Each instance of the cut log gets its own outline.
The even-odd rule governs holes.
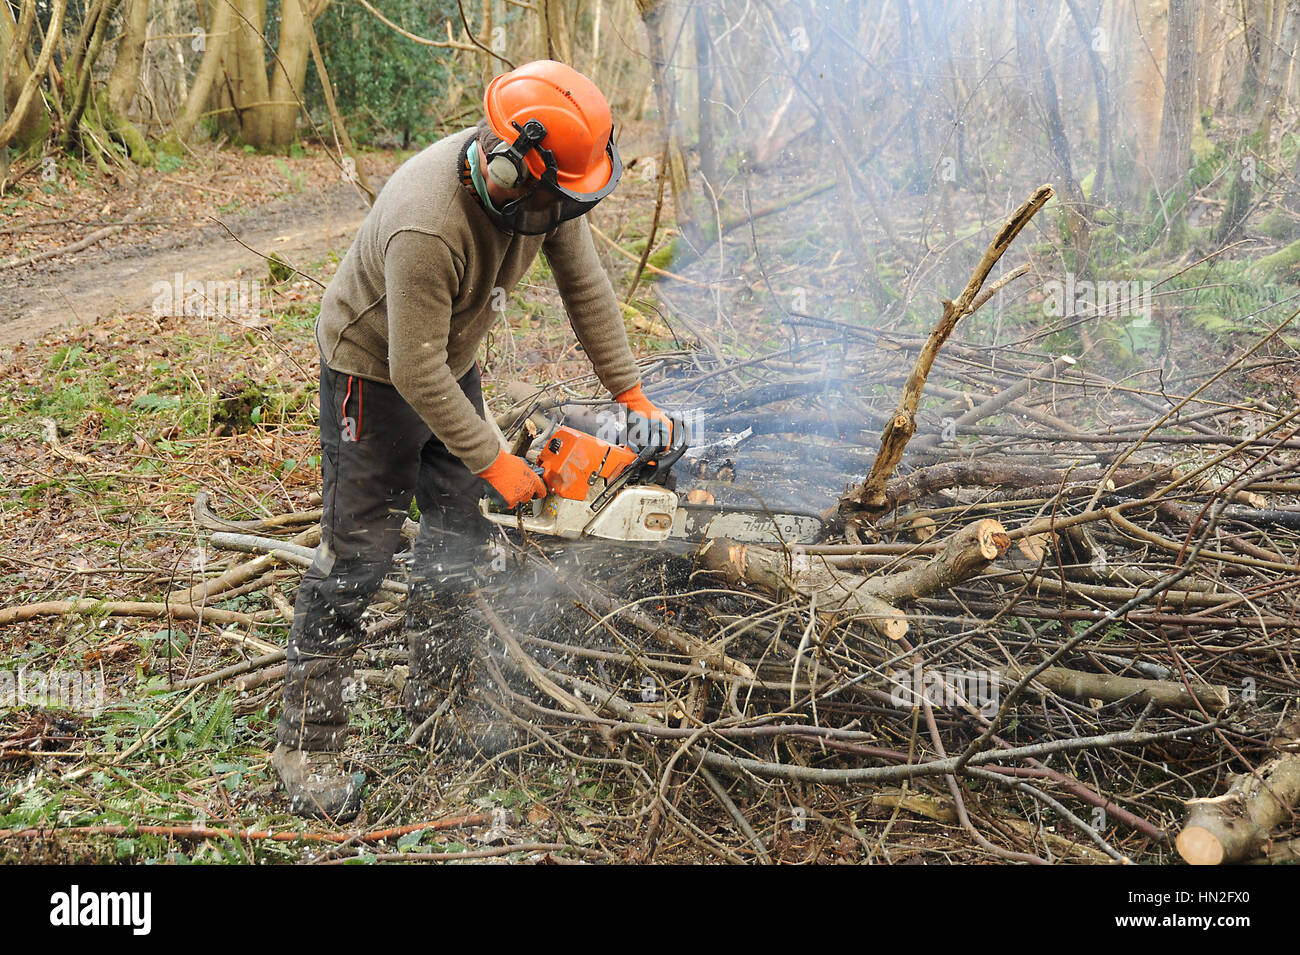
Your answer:
[[[804,554],[797,552],[790,554],[742,544],[727,538],[715,538],[705,542],[697,552],[697,561],[704,570],[719,574],[731,584],[745,583],[782,599],[797,595],[809,598],[816,594],[817,610],[826,615],[846,613],[864,617],[883,636],[891,640],[900,640],[907,634],[909,625],[904,614],[869,592],[869,581],[857,575],[839,572]]]
[[[1188,818],[1176,841],[1176,847],[1183,860],[1192,865],[1216,865],[1246,860],[1266,846],[1272,830],[1291,818],[1300,795],[1300,754],[1286,753],[1262,765],[1255,774],[1237,776],[1223,796],[1188,801]]]
[[[890,603],[910,601],[937,593],[984,573],[993,562],[1004,555],[1012,543],[1004,527],[995,519],[983,519],[962,529],[950,537],[939,554],[923,564],[901,572],[868,579],[865,583],[867,592]]]
[[[696,554],[702,568],[721,575],[731,583],[743,582],[783,599],[796,594],[809,598],[815,594],[817,609],[824,614],[850,613],[864,616],[880,634],[895,641],[906,635],[909,627],[905,616],[892,605],[938,593],[984,572],[993,561],[1005,554],[1011,542],[1004,528],[996,520],[984,519],[964,528],[945,541],[941,551],[927,562],[901,572],[880,577],[866,578],[842,571],[824,560],[797,549],[786,553],[741,544],[723,537],[706,542]]]

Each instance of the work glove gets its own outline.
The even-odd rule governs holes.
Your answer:
[[[507,507],[511,508],[537,497],[543,497],[548,493],[545,485],[537,473],[523,458],[501,450],[492,465],[477,474],[488,482],[504,501]]]
[[[652,445],[666,450],[670,445],[673,425],[669,416],[650,401],[643,392],[641,383],[615,396],[615,401],[628,408],[628,443],[635,446],[644,447]]]

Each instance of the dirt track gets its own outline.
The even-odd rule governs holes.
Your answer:
[[[96,246],[69,256],[0,273],[0,350],[21,341],[32,342],[46,333],[74,322],[86,323],[120,311],[148,309],[154,299],[154,282],[171,282],[176,272],[183,273],[186,281],[225,281],[235,278],[239,270],[253,277],[264,277],[267,268],[259,256],[238,244],[218,223],[208,220],[139,241],[105,247]],[[246,211],[220,217],[246,245],[268,254],[273,251],[303,269],[335,253],[342,258],[365,215],[367,206],[352,188],[343,183],[287,197]]]

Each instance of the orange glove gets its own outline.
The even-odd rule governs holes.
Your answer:
[[[547,493],[547,487],[525,459],[501,450],[489,468],[477,473],[491,485],[504,500],[507,506],[512,508],[536,497],[544,497]]]
[[[657,431],[662,428],[663,438],[659,445],[666,448],[671,440],[672,432],[672,423],[669,417],[646,397],[640,383],[615,396],[614,400],[629,409],[629,442],[645,445],[653,442],[648,439],[649,435],[636,435],[637,431]],[[649,427],[642,424],[638,429],[638,424],[631,415],[640,415],[647,419]],[[637,437],[644,437],[648,440],[635,440]]]

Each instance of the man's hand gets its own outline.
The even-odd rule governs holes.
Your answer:
[[[537,497],[544,497],[547,493],[547,488],[539,476],[524,459],[502,450],[490,466],[477,474],[491,485],[504,500],[507,507],[511,508]]]
[[[644,447],[652,444],[662,448],[670,447],[673,427],[670,417],[655,405],[645,396],[640,383],[616,396],[614,400],[628,408],[628,443]]]

